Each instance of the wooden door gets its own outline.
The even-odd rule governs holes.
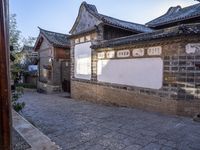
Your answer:
[[[66,61],[62,61],[61,64],[61,78],[62,88],[64,92],[69,92],[70,94],[70,60],[64,60]]]

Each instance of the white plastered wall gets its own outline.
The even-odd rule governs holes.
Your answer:
[[[88,43],[82,43],[77,45],[76,44],[74,49],[75,61],[75,78],[90,80],[91,78],[91,50],[90,45],[91,47],[91,42],[86,42]]]
[[[97,77],[98,81],[112,83],[127,85],[141,87],[155,89],[159,89],[162,87],[163,81],[163,60],[160,58],[138,58],[134,59],[126,59],[106,60],[98,60],[98,65],[97,70],[98,74]]]

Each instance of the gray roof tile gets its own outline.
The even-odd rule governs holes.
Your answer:
[[[128,36],[126,37],[118,38],[116,39],[99,42],[93,45],[92,48],[96,48],[94,49],[101,48],[112,47],[124,45],[129,44],[134,44],[140,42],[148,41],[152,40],[165,38],[178,36],[185,35],[200,35],[200,24],[192,24],[188,25],[182,25],[174,27],[158,30],[155,31],[150,33],[143,33],[135,35]]]
[[[166,14],[163,15],[151,21],[146,24],[147,25],[150,27],[156,27],[161,25],[170,24],[168,23],[173,23],[188,19],[193,18],[199,16],[200,16],[200,3],[193,5],[188,7],[182,8],[179,6],[175,7],[171,7]]]
[[[82,5],[84,5],[88,12],[89,12],[101,21],[106,24],[117,27],[122,28],[128,30],[135,31],[139,33],[143,32],[147,33],[145,32],[152,32],[153,30],[148,27],[144,25],[130,22],[121,20],[111,17],[98,13],[97,9],[95,5],[88,4],[85,2],[83,2]]]
[[[69,35],[65,34],[58,33],[50,31],[49,31],[39,28],[42,35],[45,36],[46,39],[55,47],[67,48],[70,47]]]
[[[34,51],[34,47],[33,46],[25,45],[24,44],[22,51]]]

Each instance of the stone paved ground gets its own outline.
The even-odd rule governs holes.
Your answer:
[[[84,101],[76,101],[72,99],[68,99],[57,95],[45,95],[27,91],[21,100],[26,101],[26,107],[23,113],[24,116],[37,127],[65,150],[67,149],[78,150],[121,150],[136,150],[140,149],[145,150],[155,150],[159,149],[164,150],[171,150],[175,149],[180,150],[200,150],[200,123],[193,122],[192,119],[188,118],[164,115],[156,113],[146,112],[136,109],[105,106]]]
[[[29,144],[25,141],[15,129],[12,129],[12,140],[13,150],[26,150],[31,148]]]

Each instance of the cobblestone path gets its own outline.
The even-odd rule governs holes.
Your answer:
[[[62,97],[58,95],[46,95],[33,92],[25,92],[25,93],[21,100],[26,102],[26,107],[23,112],[24,117],[33,124],[65,150],[71,149],[74,150],[137,150],[174,150],[200,150],[200,123],[193,122],[191,118],[177,117],[176,116],[162,115],[158,113],[146,112],[141,110],[121,107],[107,106],[92,103],[84,101],[78,101]]]

